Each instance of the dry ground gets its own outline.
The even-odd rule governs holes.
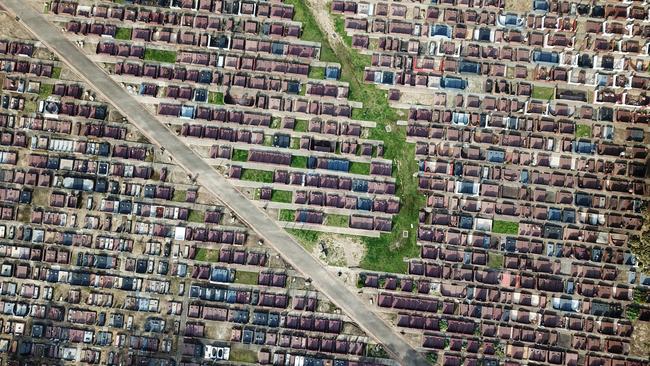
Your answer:
[[[313,249],[312,254],[329,265],[341,267],[358,267],[365,253],[365,247],[361,241],[353,237],[331,234],[333,235],[323,235]],[[326,253],[322,250],[324,245]]]
[[[635,356],[649,358],[650,360],[650,323],[646,322],[641,322],[637,321],[634,325],[634,330],[631,336],[631,340],[630,354]]]
[[[505,10],[508,11],[520,13],[524,13],[528,12],[532,10],[532,1],[520,0],[505,0]]]
[[[0,12],[0,36],[11,38],[24,39],[34,39],[31,35],[25,28],[21,26],[16,22],[14,18],[3,12]]]

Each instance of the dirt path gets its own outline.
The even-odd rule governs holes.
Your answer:
[[[327,36],[328,40],[336,53],[338,47],[345,47],[345,45],[336,32],[333,21],[329,13],[329,2],[325,2],[321,0],[307,0],[308,7],[312,10],[312,13],[321,29]]]
[[[332,15],[330,14],[329,9],[330,1],[324,2],[321,0],[306,0],[307,4],[318,24],[321,30],[327,37],[329,43],[335,53],[338,57],[342,68],[350,71],[352,79],[350,82],[361,85],[365,81],[361,80],[353,71],[353,63],[351,57],[353,57],[349,51],[348,53],[348,47],[336,31]]]
[[[15,19],[6,13],[0,13],[0,35],[4,37],[12,38],[30,40],[34,37],[24,28],[19,25],[15,20]]]

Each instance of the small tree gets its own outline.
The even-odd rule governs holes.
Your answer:
[[[437,364],[438,358],[438,354],[435,352],[429,352],[431,353],[427,353],[426,356],[427,361],[433,365]]]
[[[444,340],[444,349],[447,350],[450,348],[450,339],[446,337]]]
[[[646,289],[640,287],[636,287],[634,290],[633,295],[633,299],[635,303],[640,304],[646,303],[647,301],[648,294]]]
[[[494,344],[495,350],[495,356],[501,360],[503,360],[505,357],[504,345],[496,341],[492,344]]]
[[[359,274],[357,282],[357,288],[363,288],[365,285],[366,277],[367,277],[365,273],[360,273],[362,274]]]
[[[634,303],[629,305],[626,308],[625,314],[627,318],[631,321],[634,321],[638,319],[640,311],[640,308],[638,304]]]
[[[476,322],[475,327],[473,332],[474,336],[481,336],[481,324]]]
[[[448,323],[446,319],[440,319],[439,322],[439,330],[442,332],[446,332],[448,329]]]

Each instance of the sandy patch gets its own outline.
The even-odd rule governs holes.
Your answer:
[[[640,322],[638,321],[634,323],[634,329],[631,337],[630,354],[639,357],[650,358],[650,323],[646,322]]]
[[[511,12],[522,13],[526,13],[532,11],[532,1],[516,0],[505,0],[505,10]]]
[[[426,93],[419,91],[412,92],[408,91],[402,91],[401,99],[406,101],[410,104],[422,105],[429,106],[434,104],[435,95],[428,90]]]
[[[320,26],[322,31],[326,34],[330,43],[332,47],[336,47],[343,44],[341,39],[336,32],[332,19],[329,13],[329,3],[321,0],[307,0],[308,6],[312,9],[312,13]]]
[[[3,12],[4,13],[0,13],[0,35],[4,37],[20,39],[34,39],[31,35],[25,28],[21,26],[16,22],[14,18]]]
[[[60,65],[64,67],[62,67],[60,78],[62,80],[77,81],[81,81],[81,78],[75,73],[68,68],[62,65]]]
[[[357,267],[365,254],[365,245],[358,239],[353,237],[331,234],[333,235],[324,235],[320,238],[312,250],[312,254],[329,265],[340,267]]]

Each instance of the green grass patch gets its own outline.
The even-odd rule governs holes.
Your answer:
[[[234,149],[232,157],[232,161],[245,162],[248,160],[248,150]]]
[[[214,92],[210,91],[208,94],[208,103],[211,104],[220,105],[224,105],[224,94],[220,92]]]
[[[205,219],[205,213],[202,211],[192,209],[192,210],[189,211],[188,220],[189,222],[200,223],[204,223]]]
[[[298,138],[291,138],[290,149],[299,150],[300,148],[300,139]]]
[[[325,78],[325,69],[324,67],[320,67],[310,66],[309,69],[308,77],[311,79],[324,80]]]
[[[307,160],[308,158],[304,156],[300,156],[294,155],[291,160],[291,167],[298,168],[307,168]]]
[[[501,220],[493,220],[492,228],[492,232],[495,233],[505,234],[512,235],[518,235],[519,224],[516,222]]]
[[[295,221],[295,210],[285,209],[280,209],[279,212],[279,216],[278,216],[280,221],[291,222]]]
[[[302,23],[302,33],[300,38],[306,41],[317,42],[321,43],[320,60],[327,62],[338,62],[337,56],[327,40],[326,35],[321,31],[315,18],[304,2],[304,0],[285,0],[285,4],[293,5],[294,9],[294,15],[293,20]]]
[[[172,201],[177,202],[185,202],[186,200],[186,191],[182,190],[174,190],[173,196],[172,197]]]
[[[26,113],[34,113],[37,111],[38,107],[38,105],[37,100],[25,99],[24,101],[23,112]]]
[[[273,179],[273,171],[267,171],[252,169],[242,169],[241,180],[252,181],[266,183],[272,183]]]
[[[432,365],[436,365],[438,361],[438,356],[437,352],[430,352],[425,355],[426,360]]]
[[[40,99],[45,99],[51,95],[53,91],[53,86],[54,85],[50,84],[41,83],[39,88],[39,92],[38,94]]]
[[[348,47],[352,47],[352,37],[350,37],[347,33],[345,29],[345,21],[343,17],[342,16],[338,16],[334,18],[334,23],[335,29],[337,33]]]
[[[555,93],[555,87],[552,87],[536,86],[537,85],[533,86],[532,97],[533,99],[537,99],[548,100],[554,99]]]
[[[495,269],[499,269],[503,267],[504,261],[504,257],[502,254],[494,253],[489,253],[488,256],[488,262],[487,264],[489,268]]]
[[[275,129],[279,129],[281,126],[282,119],[278,117],[273,117],[270,124],[270,128]]]
[[[234,282],[239,284],[256,285],[258,284],[258,279],[259,275],[257,272],[253,272],[236,270],[235,275]]]
[[[144,60],[155,61],[169,63],[176,63],[176,51],[160,50],[161,49],[145,48]]]
[[[576,130],[575,134],[576,138],[591,138],[592,136],[592,130],[590,125],[583,124],[579,124],[576,126]]]
[[[350,162],[349,171],[349,173],[363,175],[369,175],[370,173],[370,165],[369,163],[357,162]]]
[[[256,352],[248,349],[230,347],[229,361],[234,362],[244,363],[257,364],[257,356]]]
[[[208,249],[204,248],[198,248],[196,251],[195,255],[194,260],[198,261],[213,262],[218,262],[219,256],[219,251],[217,250]]]
[[[634,303],[639,304],[644,304],[647,302],[648,296],[648,292],[649,291],[644,288],[640,287],[636,287],[633,291],[633,299]]]
[[[265,135],[264,138],[263,142],[263,146],[272,147],[273,145],[273,136],[267,135]]]
[[[306,120],[296,120],[294,124],[294,131],[299,132],[307,132],[309,124],[310,123]]]
[[[287,232],[291,235],[301,244],[308,250],[311,251],[315,246],[320,238],[322,233],[317,231],[310,230],[294,229],[287,229]]]
[[[132,29],[130,28],[122,28],[120,27],[116,29],[116,33],[114,38],[120,40],[131,40],[132,36]]]
[[[290,203],[292,202],[292,198],[293,192],[289,191],[279,190],[272,190],[271,196],[271,200],[272,202],[285,203]]]
[[[60,67],[53,67],[52,73],[51,76],[52,79],[60,79],[61,74],[62,70],[62,68]]]
[[[327,226],[340,227],[346,228],[349,227],[349,216],[345,215],[331,214],[327,214],[326,216],[325,223]]]

